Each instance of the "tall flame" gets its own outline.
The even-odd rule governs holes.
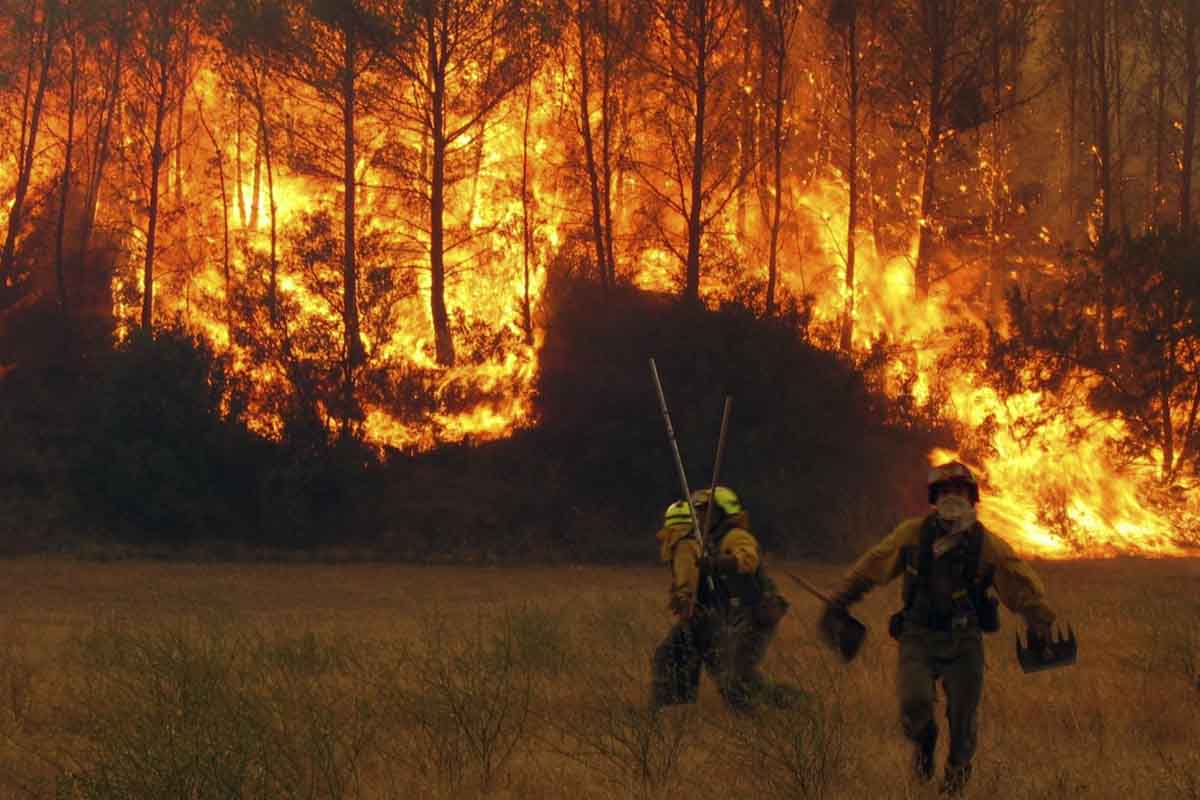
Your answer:
[[[1097,418],[1085,409],[1076,409],[1076,418],[1052,417],[1031,436],[1021,435],[1020,421],[1045,417],[1046,398],[1031,390],[1006,399],[969,372],[937,372],[936,364],[952,343],[947,327],[967,321],[983,326],[952,288],[945,286],[924,301],[916,300],[913,282],[915,243],[906,255],[883,259],[875,250],[873,238],[860,231],[856,238],[854,347],[864,348],[881,335],[911,346],[912,358],[898,368],[912,371],[917,399],[927,399],[935,384],[946,394],[948,407],[965,430],[990,430],[985,456],[970,465],[978,472],[984,490],[979,512],[981,520],[1006,538],[1024,554],[1048,558],[1109,557],[1121,554],[1180,555],[1190,552],[1178,543],[1180,525],[1194,526],[1198,510],[1173,498],[1165,501],[1150,475],[1113,467],[1105,446],[1124,433],[1121,423]],[[782,260],[780,281],[796,292],[814,294],[814,319],[835,329],[846,309],[845,265],[848,191],[843,181],[821,180],[792,197],[809,239],[804,260]],[[660,284],[665,266],[657,254],[645,261],[640,276],[647,284]],[[960,458],[957,452],[936,449],[928,455],[931,464]],[[1088,432],[1082,440],[1075,434],[1080,428]]]

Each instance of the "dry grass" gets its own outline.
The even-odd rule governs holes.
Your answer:
[[[860,608],[872,632],[860,660],[846,669],[815,645],[811,633],[818,607],[799,592],[768,662],[769,671],[808,690],[813,701],[803,709],[740,719],[727,713],[706,681],[699,705],[651,716],[643,710],[650,653],[670,621],[663,608],[665,573],[649,568],[474,568],[381,566],[110,564],[20,559],[0,564],[0,797],[89,798],[584,798],[698,796],[785,798],[933,797],[932,789],[909,783],[893,693],[895,648],[884,631],[899,590],[877,590]],[[1017,670],[1012,650],[1013,619],[987,643],[988,669],[973,797],[1200,798],[1200,561],[1123,561],[1040,565],[1054,604],[1081,634],[1081,663],[1075,668],[1025,677]],[[790,564],[820,582],[831,582],[838,569],[816,564]]]

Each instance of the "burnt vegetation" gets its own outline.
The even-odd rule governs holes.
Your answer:
[[[935,444],[987,458],[998,426],[1022,441],[1054,420],[1080,439],[1109,424],[1107,458],[1152,477],[1156,501],[1166,506],[1195,486],[1200,455],[1200,286],[1193,177],[1200,90],[1200,0],[833,0],[829,3],[624,0],[153,0],[0,0],[0,440],[0,550],[26,552],[104,541],[173,553],[192,546],[230,555],[345,546],[393,559],[643,558],[661,507],[677,492],[646,362],[659,360],[692,480],[708,475],[723,396],[736,398],[726,477],[744,496],[758,532],[776,554],[845,555],[922,502],[911,489]],[[941,376],[954,372],[988,384],[1005,401],[1039,391],[1046,401],[1017,420],[959,421]],[[895,306],[946,308],[956,325],[919,338],[891,329]],[[931,352],[941,368],[920,379]]]

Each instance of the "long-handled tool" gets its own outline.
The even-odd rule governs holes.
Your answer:
[[[712,513],[715,502],[715,492],[717,485],[725,447],[726,436],[732,401],[732,397],[726,395],[722,416],[716,453],[714,457],[713,469],[707,505],[705,509],[704,522],[704,531],[708,532],[711,521]]]
[[[844,661],[848,663],[853,660],[861,648],[867,634],[867,626],[854,617],[842,606],[834,602],[828,595],[800,576],[787,572],[786,574],[807,591],[826,605],[818,625],[818,629],[823,638],[838,652]]]
[[[700,528],[700,524],[693,505],[685,471],[658,371],[655,361],[652,357],[649,361],[652,376],[656,389],[662,415],[664,419],[684,500],[688,506],[694,534],[700,543],[703,552],[704,540],[704,533]]]

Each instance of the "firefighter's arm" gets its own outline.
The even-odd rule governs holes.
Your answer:
[[[886,537],[868,551],[847,571],[832,598],[835,605],[850,606],[876,586],[887,584],[900,573],[902,562],[901,556],[903,548],[918,541],[921,519],[903,521]]]
[[[1040,579],[1029,565],[1021,559],[1007,542],[988,531],[984,539],[981,556],[983,561],[994,569],[993,582],[1000,600],[1009,610],[1022,616],[1030,628],[1046,630],[1054,622],[1056,615],[1045,602],[1045,589]]]
[[[723,571],[742,573],[746,574],[753,573],[758,569],[760,562],[759,546],[754,536],[744,529],[734,528],[722,538],[719,553],[725,562]],[[733,566],[736,561],[736,567],[732,570],[726,567]]]
[[[671,591],[672,607],[679,603],[690,603],[695,597],[699,581],[699,568],[698,564],[701,553],[700,543],[691,534],[691,527],[677,525],[660,530],[657,536],[660,543],[660,557],[663,562],[671,564],[673,577]]]

